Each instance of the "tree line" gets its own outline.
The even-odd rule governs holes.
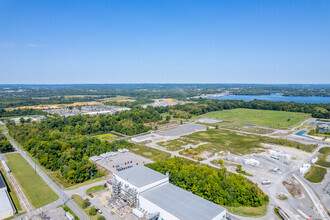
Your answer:
[[[182,158],[174,157],[175,158],[170,158],[164,161],[158,161],[154,163],[145,165],[150,168],[164,174],[169,173],[169,178],[171,183],[219,205],[232,206],[241,206],[258,207],[269,202],[269,197],[262,192],[255,183],[252,182],[241,175],[234,174],[227,171],[226,168],[218,169],[205,165],[201,165]]]
[[[205,99],[199,98],[201,99],[194,99],[192,103],[188,103],[183,105],[179,105],[163,107],[155,107],[156,110],[161,113],[168,112],[173,114],[177,110],[186,112],[192,115],[199,115],[204,114],[208,112],[239,108],[256,109],[264,110],[285,111],[294,112],[311,113],[312,117],[319,118],[330,118],[330,103],[324,104],[323,103],[317,104],[312,104],[289,102],[276,102],[260,100],[245,101],[239,100],[225,100]]]
[[[9,129],[10,135],[16,139],[33,157],[37,158],[42,166],[52,171],[59,171],[63,178],[69,182],[76,183],[82,182],[102,175],[97,169],[95,165],[89,161],[89,157],[111,151],[115,151],[120,148],[129,148],[132,144],[124,140],[120,140],[111,142],[100,140],[99,138],[89,136],[92,134],[103,133],[109,131],[116,131],[124,134],[131,135],[147,131],[152,128],[143,124],[160,120],[161,116],[157,111],[150,107],[144,109],[140,107],[136,107],[131,110],[119,112],[113,115],[106,114],[94,116],[86,115],[81,115],[66,117],[54,116],[38,122],[28,122],[16,124],[12,121],[8,121],[6,125]]]
[[[45,115],[46,113],[40,109],[22,109],[18,108],[20,109],[16,109],[9,111],[8,111],[4,109],[0,109],[0,117],[11,117],[20,116],[37,115]]]
[[[14,149],[10,142],[6,137],[6,136],[0,133],[0,153],[2,153],[13,152],[14,150]]]

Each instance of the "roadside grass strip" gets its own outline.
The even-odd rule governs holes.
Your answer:
[[[39,208],[55,201],[59,198],[57,195],[44,181],[35,171],[25,160],[20,154],[7,154],[6,157],[8,161],[7,163],[13,174],[16,180],[22,189],[25,195],[34,208]]]
[[[327,170],[328,169],[324,169],[326,168],[316,166],[312,166],[309,171],[305,174],[305,178],[309,181],[315,183],[319,183],[323,181],[325,174],[326,176]]]

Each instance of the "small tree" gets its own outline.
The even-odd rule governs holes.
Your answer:
[[[83,201],[82,205],[83,209],[86,209],[89,205],[89,199],[87,198]]]
[[[89,215],[93,216],[97,214],[97,210],[96,210],[95,206],[92,206],[89,211]]]
[[[180,124],[183,124],[183,122],[184,121],[180,120]]]
[[[222,167],[224,164],[224,163],[223,159],[219,159],[218,161],[218,165],[219,163]]]
[[[215,126],[215,129],[218,129],[219,127],[219,125],[217,123]]]
[[[103,216],[100,216],[96,219],[99,220],[105,220],[107,219]]]
[[[243,170],[242,171],[242,166],[240,165],[238,165],[236,171],[238,172],[242,172]]]

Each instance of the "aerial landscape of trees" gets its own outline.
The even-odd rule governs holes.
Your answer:
[[[199,164],[182,158],[174,157],[175,158],[170,158],[164,161],[158,161],[154,163],[145,165],[150,168],[164,174],[169,173],[169,178],[171,183],[217,204],[228,206],[243,206],[258,207],[268,203],[269,197],[262,192],[255,183],[252,182],[241,175],[234,174],[229,172],[224,168],[218,169],[208,166]]]
[[[21,116],[38,115],[45,115],[46,113],[40,109],[23,109],[17,108],[19,109],[10,110],[0,109],[0,118],[3,117],[12,117]]]
[[[131,146],[132,144],[126,141],[122,140],[110,142],[101,140],[95,137],[90,137],[89,134],[102,133],[109,131],[115,131],[130,135],[147,131],[152,128],[148,126],[144,126],[144,123],[161,120],[161,115],[151,107],[144,109],[137,107],[129,111],[125,111],[119,112],[113,115],[108,114],[95,116],[81,115],[66,117],[55,116],[38,122],[21,123],[16,125],[12,120],[7,123],[10,133],[32,156],[37,158],[44,167],[52,171],[59,171],[63,178],[70,182],[78,183],[88,180],[91,176],[96,177],[103,175],[97,170],[96,166],[89,161],[89,157],[95,155],[111,151],[116,151],[117,149]]]
[[[312,117],[323,118],[330,118],[330,103],[324,104],[310,104],[290,102],[275,102],[260,100],[247,101],[235,100],[225,100],[205,99],[199,98],[201,99],[194,99],[192,103],[188,103],[183,105],[179,105],[163,107],[156,107],[156,110],[162,113],[164,112],[175,113],[175,111],[181,111],[186,112],[192,115],[199,115],[204,114],[208,112],[215,111],[219,111],[227,109],[243,108],[264,110],[285,111],[294,112],[311,113]]]
[[[132,106],[138,104],[144,104],[152,99],[171,98],[182,100],[202,95],[212,94],[224,92],[235,95],[258,95],[281,94],[285,96],[315,96],[330,97],[330,89],[328,85],[277,85],[229,84],[103,84],[95,85],[24,85],[0,86],[0,108],[12,108],[14,107],[53,104],[71,104],[75,102],[102,101],[112,97],[121,96],[131,97],[136,103],[125,103],[124,105]]]
[[[9,140],[5,137],[6,136],[0,133],[0,153],[5,153],[14,151],[14,149],[11,144]]]

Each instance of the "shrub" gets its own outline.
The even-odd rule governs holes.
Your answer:
[[[89,215],[93,216],[97,214],[97,210],[96,210],[95,206],[92,206],[89,211]]]

